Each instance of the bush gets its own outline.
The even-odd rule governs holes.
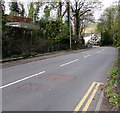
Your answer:
[[[111,68],[108,74],[110,76],[114,78],[117,74],[118,72],[118,67],[115,66]]]
[[[119,68],[120,64],[120,58],[118,58],[118,60],[115,65],[111,68],[108,74],[109,75],[105,90],[106,96],[108,99],[108,100],[114,108],[118,109],[118,104],[120,101],[120,93],[117,91],[119,91],[120,79],[119,80],[120,76],[119,73],[120,69],[119,71],[120,66]],[[120,53],[120,50],[119,51]]]
[[[29,52],[25,52],[20,55],[24,58],[28,58],[27,57],[31,56],[31,53]]]
[[[29,29],[25,28],[20,28],[8,26],[5,26],[3,30],[2,37],[2,45],[3,55],[2,53],[3,58],[13,57],[14,56],[18,56],[22,55],[24,57],[28,57],[32,52],[32,56],[33,55],[37,53],[48,52],[41,47],[44,47],[49,48],[49,45],[47,39],[46,39],[42,37],[42,32],[41,34],[40,30]],[[28,52],[25,51],[30,51]]]

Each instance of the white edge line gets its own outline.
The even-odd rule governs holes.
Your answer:
[[[69,64],[75,62],[79,60],[80,59],[76,59],[76,60],[71,61],[67,63],[60,65],[61,67]]]
[[[39,75],[45,73],[45,71],[42,71],[42,72],[35,74],[32,75],[24,78],[22,79],[20,79],[16,81],[10,83],[2,86],[0,86],[0,89],[2,89],[12,85],[16,84],[20,82],[28,79]]]

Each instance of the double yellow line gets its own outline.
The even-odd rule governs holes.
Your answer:
[[[100,83],[100,82],[93,82],[88,90],[84,96],[76,107],[76,108],[75,108],[73,113],[77,113],[78,112],[89,95],[93,88],[95,86],[94,90],[93,91],[85,106],[83,108],[82,111],[84,111],[84,112],[87,111],[88,108],[88,109],[100,85],[104,83]],[[96,86],[95,86],[96,85]]]

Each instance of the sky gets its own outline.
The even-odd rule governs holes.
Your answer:
[[[103,5],[101,10],[96,11],[96,13],[94,13],[95,18],[98,19],[99,19],[100,16],[103,12],[105,8],[106,10],[106,8],[111,6],[114,2],[118,2],[120,0],[100,0],[101,3],[102,1],[102,5]]]
[[[100,15],[102,14],[104,9],[110,6],[115,2],[119,0],[100,0],[98,1],[102,2],[102,8],[100,10],[96,10],[94,14],[96,20],[99,19]],[[34,2],[39,0],[15,0],[17,1],[21,1],[19,2],[24,3],[26,11],[27,13],[27,7],[29,6],[27,6],[30,2]],[[9,10],[8,3],[6,2],[11,2],[11,0],[3,0],[7,3],[5,3],[6,9],[6,13],[9,14]],[[43,1],[44,1],[45,0],[43,0]],[[71,1],[72,1],[73,0],[71,0]]]

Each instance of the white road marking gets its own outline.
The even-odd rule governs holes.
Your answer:
[[[101,51],[97,51],[96,53],[101,53]]]
[[[86,52],[82,52],[80,53],[84,53]]]
[[[76,60],[71,61],[67,63],[60,65],[61,67],[69,64],[75,62],[79,60],[80,59],[76,59]]]
[[[105,50],[103,49],[96,52],[98,54],[102,52],[103,51]]]
[[[87,55],[82,58],[86,58],[90,56],[91,55]]]
[[[42,72],[35,74],[32,75],[24,78],[22,79],[20,79],[16,81],[10,83],[2,86],[0,86],[0,89],[6,88],[7,87],[18,83],[28,79],[39,75],[45,73],[45,71],[42,71]]]

